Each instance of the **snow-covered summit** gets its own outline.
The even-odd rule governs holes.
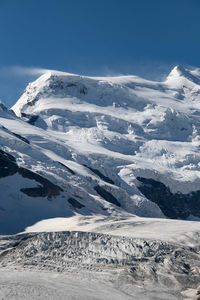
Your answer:
[[[89,77],[54,71],[50,71],[28,85],[24,93],[11,111],[0,103],[0,252],[1,279],[0,298],[25,299],[66,299],[66,295],[74,299],[159,299],[193,299],[198,292],[200,263],[199,243],[200,231],[200,77],[199,69],[190,70],[177,65],[163,82],[150,81],[136,76],[102,77]]]
[[[160,96],[169,98],[169,101],[184,98],[188,99],[187,95],[183,95],[186,91],[183,89],[188,89],[192,92],[199,92],[200,78],[200,73],[199,69],[190,70],[180,66],[175,66],[164,82],[157,82],[143,79],[137,76],[100,77],[91,77],[55,71],[49,71],[40,77],[34,82],[28,85],[24,93],[17,103],[13,107],[13,109],[17,115],[28,112],[34,112],[35,108],[35,104],[38,100],[56,97],[73,97],[94,104],[106,106],[116,104],[121,106],[133,104],[137,99],[141,103],[145,98],[145,102],[149,102],[156,92],[158,98]],[[167,107],[171,102],[166,104]],[[148,91],[149,95],[146,94]]]
[[[141,216],[192,219],[200,219],[200,128],[200,100],[199,69],[189,70],[177,65],[163,82],[151,81],[135,76],[101,77],[90,77],[54,71],[49,71],[27,86],[22,96],[12,108],[13,112],[0,106],[0,133],[2,170],[0,167],[0,184],[5,197],[8,201],[0,203],[1,220],[13,216],[20,230],[36,222],[46,218],[71,216],[75,214],[88,215],[125,216],[134,214]]]
[[[187,69],[180,65],[179,65],[175,67],[174,67],[168,76],[166,80],[166,83],[173,86],[179,88],[177,87],[184,88],[182,87],[191,88],[195,88],[195,86],[199,86],[200,84],[200,71],[199,69],[195,69],[191,70]]]

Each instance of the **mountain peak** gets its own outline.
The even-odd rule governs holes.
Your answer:
[[[167,78],[176,77],[185,76],[183,77],[188,76],[186,75],[190,72],[181,65],[178,65],[174,67],[169,74]]]
[[[176,65],[169,74],[166,80],[166,82],[174,85],[187,85],[188,80],[190,83],[199,85],[200,84],[200,80],[199,77],[195,76],[195,72],[188,69],[187,69],[181,65]]]

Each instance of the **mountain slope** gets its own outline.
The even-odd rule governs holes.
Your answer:
[[[0,134],[1,152],[0,183],[2,195],[0,205],[1,233],[19,232],[38,221],[48,218],[72,216],[76,214],[90,215],[127,216],[134,214],[145,217],[163,217],[187,219],[200,219],[200,156],[199,152],[200,144],[200,69],[188,70],[178,65],[171,72],[164,82],[154,82],[134,76],[108,77],[88,77],[53,71],[43,75],[34,82],[30,83],[17,103],[12,108],[13,112],[0,105]]]
[[[0,155],[0,185],[1,189],[0,214],[1,214],[0,225],[1,234],[8,234],[23,231],[27,226],[43,219],[54,217],[67,217],[79,213],[85,215],[97,214],[110,215],[129,215],[129,213],[134,213],[137,207],[126,191],[114,184],[114,182],[99,169],[91,168],[89,164],[80,164],[73,160],[73,154],[70,147],[63,145],[63,141],[52,135],[45,130],[29,124],[18,118],[10,111],[5,108],[1,110],[0,121],[0,140],[1,144]],[[152,214],[155,214],[154,206],[152,206]]]

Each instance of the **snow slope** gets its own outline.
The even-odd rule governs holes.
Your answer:
[[[38,117],[35,123],[36,126],[45,128],[51,134],[61,138],[70,147],[75,151],[76,155],[105,156],[115,158],[117,164],[120,159],[125,166],[120,167],[121,172],[129,170],[137,176],[143,174],[142,170],[148,170],[148,174],[155,179],[162,177],[162,182],[166,184],[174,191],[187,192],[198,189],[199,181],[199,156],[198,152],[199,142],[199,124],[200,70],[189,71],[179,66],[174,68],[164,82],[152,82],[133,76],[107,78],[92,78],[56,72],[49,72],[28,86],[25,92],[13,109],[18,116],[29,115]],[[80,142],[82,146],[80,151]]]
[[[1,103],[0,112],[1,163],[0,184],[2,193],[0,207],[1,233],[16,233],[41,220],[56,217],[69,217],[77,214],[84,215],[126,216],[135,215],[143,217],[166,217],[176,219],[200,219],[200,158],[199,149],[200,145],[199,132],[200,69],[188,70],[177,65],[171,72],[164,82],[156,82],[143,79],[136,76],[104,77],[88,77],[54,71],[48,72],[29,85],[12,109],[8,110]],[[6,173],[5,168],[9,169],[12,164],[12,171]],[[58,192],[53,191],[56,185]],[[10,219],[14,221],[5,222]]]
[[[141,238],[145,240],[153,240],[183,244],[194,247],[199,245],[198,237],[200,230],[200,223],[195,221],[188,221],[176,220],[153,218],[143,218],[134,216],[128,217],[106,217],[101,215],[91,216],[83,216],[77,215],[69,218],[54,218],[40,221],[32,226],[27,227],[25,231],[26,233],[43,232],[75,231],[100,233],[113,235],[116,236],[136,238]]]
[[[0,265],[0,297],[7,299],[67,299],[101,299],[194,299],[199,283],[200,266],[199,261],[200,203],[200,69],[189,70],[177,65],[163,82],[150,81],[134,76],[106,77],[89,77],[53,71],[43,75],[34,82],[29,84],[22,96],[10,111],[0,103]]]

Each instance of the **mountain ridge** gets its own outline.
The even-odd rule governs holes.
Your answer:
[[[73,216],[77,214],[90,215],[100,214],[110,216],[120,216],[137,215],[143,217],[162,217],[200,220],[200,204],[197,196],[200,189],[200,100],[199,69],[189,70],[180,66],[176,66],[165,80],[161,82],[146,80],[136,76],[102,77],[90,77],[54,71],[48,72],[29,84],[21,97],[11,110],[7,110],[2,104],[0,108],[0,134],[1,150],[15,158],[18,166],[34,172],[52,182],[63,190],[60,195],[53,197],[50,202],[42,191],[42,186],[33,180],[32,183],[26,179],[20,180],[17,175],[1,178],[0,183],[3,195],[0,212],[5,232],[12,232],[13,228],[7,231],[5,223],[6,218],[15,218],[13,225],[17,222],[21,224],[17,230],[22,231],[27,227],[46,218]],[[29,189],[35,190],[39,191],[35,198],[20,192]],[[14,213],[11,205],[15,207]],[[171,205],[173,200],[176,205]],[[35,214],[30,214],[33,209]],[[158,193],[157,187],[161,189]]]

